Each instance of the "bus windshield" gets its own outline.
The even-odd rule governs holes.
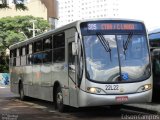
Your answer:
[[[122,34],[114,35],[116,34],[110,35],[104,34],[102,35],[105,41],[107,41],[108,45],[110,48],[110,52],[107,52],[99,37],[96,35],[87,35],[83,36],[83,40],[85,49],[85,54],[87,77],[90,80],[97,82],[102,82],[106,83],[111,82],[111,83],[116,82],[127,82],[138,81],[147,79],[150,75],[149,53],[148,52],[147,41],[145,35],[137,34],[132,34],[132,36],[129,35],[131,34]],[[124,47],[126,43],[127,41],[127,49]],[[130,40],[127,39],[129,38]]]

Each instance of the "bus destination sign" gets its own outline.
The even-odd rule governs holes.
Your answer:
[[[137,23],[88,23],[87,26],[88,30],[142,30],[142,25]]]

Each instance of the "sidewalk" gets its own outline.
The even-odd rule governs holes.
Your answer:
[[[128,107],[137,108],[149,111],[152,111],[154,114],[154,112],[158,114],[160,114],[160,102],[158,103],[150,103],[136,104],[127,104],[124,106]]]
[[[4,85],[0,84],[0,88],[9,88],[11,86],[9,85]]]
[[[9,85],[5,86],[7,85],[0,85],[0,101],[2,99],[6,99],[16,97],[17,97],[19,96],[15,94],[10,91],[10,86]]]

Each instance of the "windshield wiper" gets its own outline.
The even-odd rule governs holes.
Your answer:
[[[123,46],[125,52],[128,48],[129,43],[132,38],[133,34],[131,31],[128,35],[128,37],[125,43],[124,42],[123,40]]]
[[[111,59],[111,49],[109,43],[104,37],[102,34],[102,32],[101,34],[100,32],[96,34],[98,38],[100,41],[100,42],[106,51],[107,52],[109,52],[110,56],[110,61]]]

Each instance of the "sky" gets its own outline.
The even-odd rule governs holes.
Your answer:
[[[148,30],[151,31],[155,29],[160,28],[160,13],[159,15],[160,7],[160,0],[120,0],[119,5],[119,16],[117,17],[125,18],[136,19],[144,21],[145,24]]]

